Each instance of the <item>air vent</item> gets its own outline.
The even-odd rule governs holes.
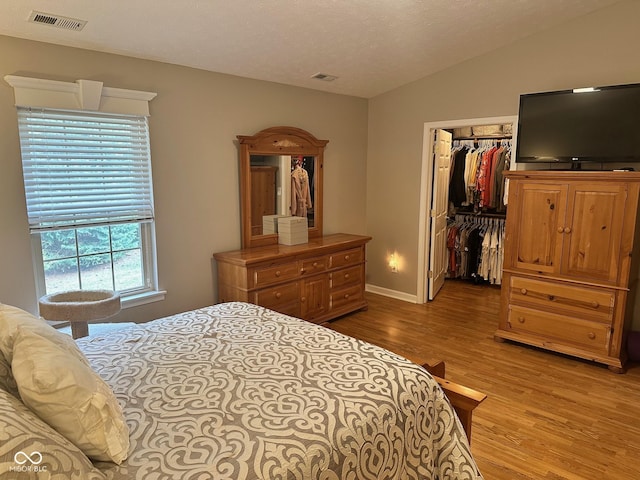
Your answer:
[[[29,22],[48,25],[63,29],[78,31],[82,30],[88,21],[56,15],[35,11],[32,12],[29,18]]]
[[[311,78],[329,82],[335,80],[339,77],[322,73],[318,73],[313,75],[312,76]]]

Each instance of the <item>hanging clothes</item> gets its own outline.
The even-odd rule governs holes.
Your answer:
[[[451,175],[449,195],[451,205],[456,208],[470,206],[473,212],[492,210],[499,212],[505,212],[504,196],[505,188],[504,171],[509,169],[511,156],[511,143],[509,137],[500,139],[468,140],[454,140],[451,158]]]
[[[452,150],[452,166],[451,177],[449,187],[449,201],[453,203],[454,206],[462,206],[467,200],[465,180],[465,161],[468,150],[466,146]]]
[[[309,177],[307,172],[301,165],[297,165],[291,174],[291,216],[307,217],[307,210],[312,208],[311,194],[310,192]]]
[[[462,215],[458,214],[453,221],[448,222],[447,231],[448,265],[447,278],[467,279],[477,283],[486,283],[500,285],[502,280],[504,229],[504,218],[489,218],[478,215]]]

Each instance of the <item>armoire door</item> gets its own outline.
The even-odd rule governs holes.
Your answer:
[[[563,232],[565,254],[563,258],[562,273],[573,278],[592,281],[597,280],[614,284],[617,280],[619,272],[620,250],[620,242],[625,214],[626,184],[622,183],[578,183],[569,187],[567,217]]]
[[[428,285],[428,299],[433,300],[440,289],[444,284],[447,268],[447,223],[448,199],[450,172],[452,134],[439,128],[435,133],[433,178],[432,197],[430,215],[431,231],[430,245]]]
[[[554,274],[560,272],[565,225],[568,185],[560,184],[529,182],[524,183],[515,181],[511,184],[509,196],[513,195],[518,197],[515,202],[510,202],[510,210],[507,217],[506,242],[511,247],[505,253],[504,268],[515,268],[540,273]],[[515,239],[511,243],[508,239]]]

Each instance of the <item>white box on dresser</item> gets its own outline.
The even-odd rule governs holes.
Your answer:
[[[308,221],[306,217],[289,216],[278,218],[278,243],[286,245],[294,245],[306,243],[308,242]]]
[[[284,215],[276,214],[272,215],[265,215],[262,217],[263,221],[263,234],[274,234],[278,233],[278,219],[284,217]]]

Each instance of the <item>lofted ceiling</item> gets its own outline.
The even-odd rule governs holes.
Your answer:
[[[370,98],[510,43],[516,40],[613,4],[620,0],[107,0],[0,0],[0,34],[51,43],[131,56],[268,81],[342,94]],[[88,22],[81,31],[76,31],[28,22],[33,10]],[[333,82],[311,78],[317,72],[337,77]]]

